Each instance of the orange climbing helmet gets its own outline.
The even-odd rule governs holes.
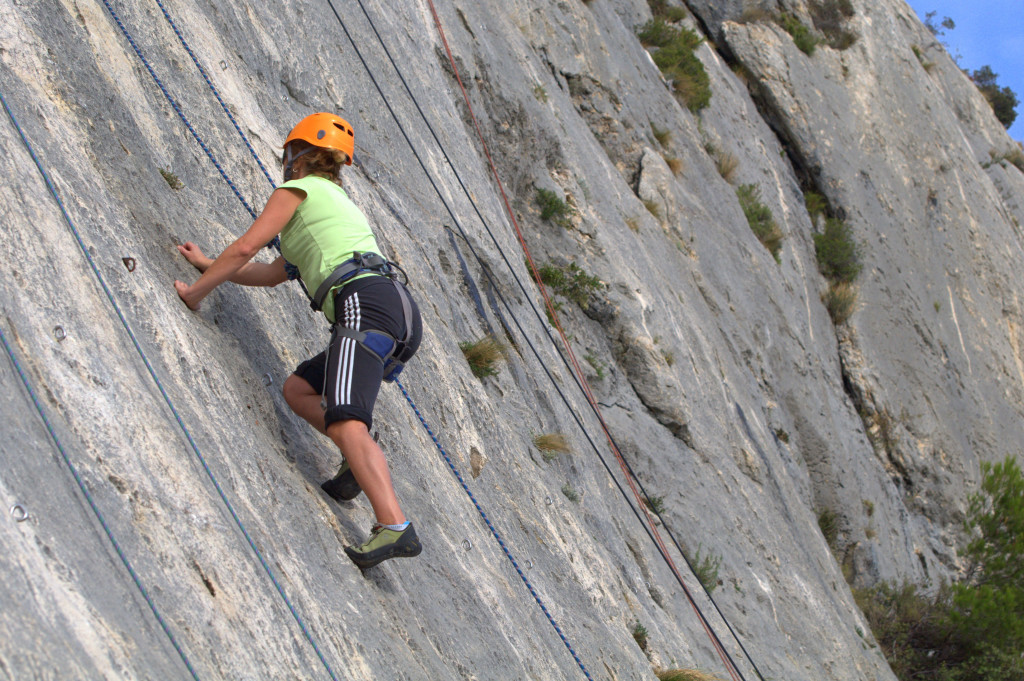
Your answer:
[[[285,157],[284,157],[286,176],[290,176],[291,165],[298,157],[317,148],[337,150],[343,152],[347,155],[346,165],[352,165],[354,154],[354,132],[352,127],[348,122],[337,115],[322,112],[309,115],[302,119],[290,132],[285,142]],[[296,153],[290,146],[290,142],[301,140],[310,144],[313,148]]]

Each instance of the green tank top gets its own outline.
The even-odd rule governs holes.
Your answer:
[[[310,175],[281,184],[280,188],[291,188],[303,191],[306,195],[280,234],[282,256],[290,263],[297,267],[308,290],[313,293],[336,267],[353,256],[354,252],[381,253],[365,216],[349,198],[344,190],[333,182],[320,176]],[[323,312],[328,321],[335,322],[335,315],[333,295],[329,294],[323,302]],[[348,279],[347,283],[359,278],[373,275],[368,273]]]

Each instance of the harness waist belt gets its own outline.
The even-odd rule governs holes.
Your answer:
[[[320,311],[324,300],[331,289],[357,275],[366,272],[372,272],[386,276],[390,274],[389,262],[381,255],[373,252],[361,253],[353,253],[353,258],[343,262],[325,278],[311,298],[310,306],[315,311]]]

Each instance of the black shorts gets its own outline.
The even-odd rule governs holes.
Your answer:
[[[323,395],[325,406],[325,427],[342,420],[354,419],[364,422],[369,430],[372,426],[372,413],[383,376],[383,363],[377,355],[352,339],[332,333],[329,349],[298,365],[294,373]],[[401,340],[406,334],[405,321],[401,299],[394,283],[387,278],[371,276],[347,284],[335,296],[335,311],[338,324],[356,330],[379,330]],[[410,296],[412,308],[412,334],[408,345],[414,353],[422,339],[422,324],[418,308]]]

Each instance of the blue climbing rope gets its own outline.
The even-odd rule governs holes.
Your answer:
[[[332,679],[337,681],[337,677],[305,624],[278,581],[273,571],[245,527],[212,471],[165,389],[157,374],[100,271],[69,214],[52,181],[6,101],[0,93],[0,101],[34,162],[88,263],[164,400],[231,516],[302,631]]]
[[[2,328],[0,328],[0,338],[8,356],[44,425],[65,464],[69,470],[115,551],[173,647],[190,673],[193,679],[199,681],[199,677],[187,656],[157,608],[153,600],[118,542],[78,471],[74,465],[57,435],[25,373],[18,360]],[[0,93],[0,99],[7,110],[7,105]]]
[[[276,188],[276,185],[267,169],[257,154],[254,148],[229,109],[204,68],[168,12],[162,0],[156,0],[157,4],[176,35],[202,76],[204,80],[216,98],[222,109],[229,119],[258,165],[271,186]]]
[[[439,451],[459,483],[467,494],[508,559],[562,641],[575,660],[586,677],[592,680],[591,676],[582,661],[521,568],[502,538],[465,482],[462,476],[415,404],[407,391],[400,381],[396,378],[395,383],[400,389],[403,395]]]
[[[222,177],[251,216],[255,220],[258,215],[245,199],[206,144],[196,131],[177,103],[163,84],[139,48],[137,43],[126,28],[108,0],[102,0],[104,5],[146,69],[188,130],[207,155]]]

